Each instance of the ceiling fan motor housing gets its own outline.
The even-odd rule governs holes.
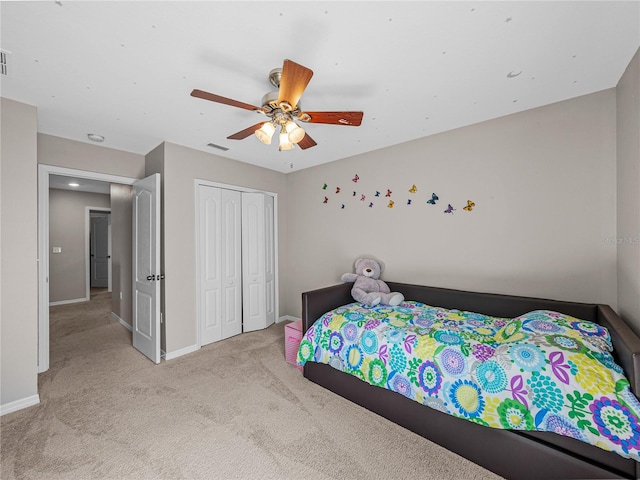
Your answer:
[[[279,89],[282,76],[282,67],[272,69],[269,73],[269,80],[272,85],[277,88]]]

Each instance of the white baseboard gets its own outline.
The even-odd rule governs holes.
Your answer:
[[[37,394],[25,398],[8,403],[9,404],[0,405],[0,416],[18,411],[23,409],[29,407],[36,405],[40,403],[39,395]]]
[[[295,317],[288,315],[283,316],[279,317],[276,323],[280,323],[286,321],[290,321],[294,322],[298,320],[300,320],[300,318]]]
[[[166,352],[164,355],[165,360],[171,360],[179,357],[196,351],[201,347],[195,344],[172,352]]]
[[[131,325],[130,325],[113,312],[111,312],[111,315],[123,326],[131,332],[132,330],[132,329]]]
[[[84,302],[88,301],[88,299],[84,297],[82,298],[81,298],[66,300],[51,302],[50,301],[49,306],[55,306],[68,304]]]

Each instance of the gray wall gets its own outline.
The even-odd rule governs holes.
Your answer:
[[[127,324],[132,325],[132,236],[132,214],[131,187],[127,185],[110,184],[112,238],[112,311]]]
[[[0,207],[0,254],[1,258],[0,293],[0,404],[4,410],[20,403],[24,406],[38,401],[37,380],[37,307],[38,303],[37,270],[37,112],[35,107],[6,99],[0,98]]]
[[[300,315],[300,293],[306,290],[338,283],[342,273],[352,271],[354,259],[363,254],[376,255],[388,265],[382,279],[487,292],[537,296],[577,301],[602,302],[616,306],[616,246],[602,241],[605,236],[616,236],[616,94],[611,89],[371,152],[287,175],[289,236],[286,314]],[[425,202],[434,192],[441,198],[435,206]],[[388,208],[387,188],[392,190],[393,208]],[[468,199],[476,203],[472,211],[463,211]],[[449,203],[456,209],[452,214],[443,213]],[[416,184],[416,193],[408,192]],[[351,180],[358,173],[358,183]]]
[[[49,240],[50,244],[49,265],[49,287],[50,303],[72,300],[85,299],[86,295],[86,272],[87,264],[85,236],[86,207],[97,207],[110,208],[110,200],[109,195],[94,193],[80,192],[58,189],[49,189]],[[61,247],[62,252],[58,254],[53,252],[53,247]]]
[[[162,151],[156,149],[151,153],[148,164],[147,175],[163,169],[163,187],[164,209],[163,217],[164,245],[165,300],[164,314],[166,339],[165,352],[172,353],[195,346],[197,342],[195,276],[195,178],[271,192],[278,193],[280,299],[281,305],[286,297],[284,284],[287,273],[282,261],[288,254],[289,245],[286,209],[288,198],[286,191],[286,176],[281,173],[165,142]],[[280,315],[287,314],[281,308]]]
[[[135,178],[144,178],[144,155],[136,154],[110,148],[39,133],[37,143],[37,160],[39,164],[43,164],[87,171],[121,176]]]
[[[617,243],[618,312],[634,329],[636,333],[640,333],[640,48],[623,75],[617,87],[617,153],[618,157],[617,168],[617,236],[608,240]]]

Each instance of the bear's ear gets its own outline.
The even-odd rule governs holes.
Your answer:
[[[357,258],[354,264],[354,268],[357,273],[362,262],[366,260],[365,258]]]
[[[380,260],[376,260],[380,267],[380,273],[382,273],[383,272],[385,268],[385,264],[381,261]]]

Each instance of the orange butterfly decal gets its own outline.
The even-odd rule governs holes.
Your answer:
[[[467,200],[467,206],[463,207],[463,210],[472,211],[475,206],[475,204],[473,201],[469,200]]]

